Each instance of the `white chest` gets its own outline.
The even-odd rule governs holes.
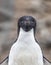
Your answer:
[[[10,51],[10,54],[9,54],[9,62],[8,65],[43,65],[43,57],[42,57],[42,53],[41,50],[38,44],[35,41],[32,34],[31,33],[32,33],[32,31],[30,32],[28,34],[26,33],[26,35],[25,35],[25,33],[21,36],[22,33],[20,34],[21,37],[18,38],[17,42],[12,47]],[[28,35],[27,37],[26,35]],[[25,36],[25,37],[24,36]],[[25,38],[26,37],[26,38]]]
[[[14,65],[12,64],[17,65],[41,65],[39,64],[43,65],[43,61],[41,49],[39,47],[37,48],[32,45],[33,46],[29,45],[31,46],[23,45],[18,45],[18,47],[14,46],[16,47],[14,49],[13,46],[10,52],[9,65]],[[14,52],[13,53],[13,51],[14,51]]]

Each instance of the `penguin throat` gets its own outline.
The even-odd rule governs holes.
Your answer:
[[[30,31],[26,32],[21,28],[20,27],[19,37],[18,35],[18,40],[26,42],[25,41],[27,42],[30,41],[35,41],[34,32],[33,27]]]

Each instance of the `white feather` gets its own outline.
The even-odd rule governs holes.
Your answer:
[[[36,43],[34,36],[33,29],[29,30],[31,31],[26,32],[21,28],[20,27],[20,31],[18,39],[16,42],[16,44],[15,42],[11,48],[9,56],[9,60],[8,65],[43,65],[43,59],[41,50],[40,46]]]

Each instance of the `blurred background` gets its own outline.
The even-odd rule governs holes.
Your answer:
[[[0,62],[6,57],[9,55],[10,47],[11,49],[12,44],[14,44],[14,42],[17,38],[18,34],[17,35],[18,29],[17,24],[18,20],[21,16],[28,15],[32,16],[36,19],[37,23],[37,28],[35,37],[39,44],[42,49],[43,54],[47,59],[51,61],[51,0],[0,0]],[[6,61],[1,65],[8,65],[7,61]],[[45,61],[45,65],[50,65],[51,65],[51,64],[49,64],[49,63]]]

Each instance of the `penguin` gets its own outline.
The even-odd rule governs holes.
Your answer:
[[[9,58],[8,65],[43,65],[43,57],[41,49],[39,45],[36,41],[35,39],[36,25],[36,21],[34,17],[30,16],[23,16],[19,18],[18,23],[18,27],[19,33],[18,38],[14,44],[12,46],[9,54]]]

